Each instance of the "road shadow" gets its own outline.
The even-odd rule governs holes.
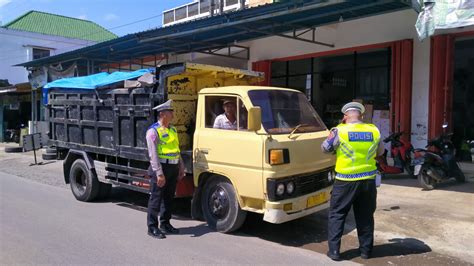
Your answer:
[[[387,241],[390,243],[375,245],[374,246],[371,258],[375,259],[376,258],[393,257],[410,255],[427,253],[433,250],[426,244],[424,242],[414,238],[394,238]],[[351,249],[341,253],[341,258],[345,260],[351,260],[360,256],[358,248],[354,249]]]
[[[52,160],[48,161],[43,161],[36,163],[31,163],[29,164],[30,168],[32,166],[42,166],[55,163],[56,162],[58,161],[54,160],[54,161]]]
[[[248,213],[246,221],[238,233],[243,236],[259,237],[264,240],[287,246],[298,247],[303,247],[309,244],[319,243],[323,243],[327,241],[328,210],[327,209],[308,216],[281,224],[273,224],[263,221],[263,216],[258,214]],[[355,229],[355,222],[351,211],[347,217],[344,232],[344,236]]]
[[[135,210],[144,213],[144,220],[146,216],[149,195],[143,193],[137,192],[122,188],[113,188],[109,197],[108,197],[95,203],[112,203],[118,206]],[[186,221],[193,220],[191,216],[191,198],[176,198],[174,202],[173,219],[174,220]],[[180,235],[189,235],[192,237],[199,237],[215,231],[208,227],[206,223],[201,223],[195,226],[183,227],[179,228],[180,232]]]

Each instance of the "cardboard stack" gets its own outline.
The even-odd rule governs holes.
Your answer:
[[[247,2],[249,7],[255,7],[261,5],[270,4],[268,3],[272,3],[275,1],[273,0],[248,0]]]
[[[390,135],[390,112],[387,110],[373,110],[372,124],[376,125],[380,131],[381,135],[381,141]],[[390,143],[383,143],[386,149],[390,151]]]

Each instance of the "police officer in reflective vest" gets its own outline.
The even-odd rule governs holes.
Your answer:
[[[362,258],[367,259],[372,255],[374,232],[374,214],[376,207],[376,189],[375,178],[377,171],[375,158],[378,154],[382,154],[384,150],[383,146],[380,142],[380,133],[377,127],[371,124],[366,124],[361,121],[361,117],[365,110],[363,104],[352,102],[343,106],[342,111],[344,118],[342,123],[331,130],[329,135],[322,145],[322,150],[327,153],[335,152],[337,158],[335,171],[336,177],[331,196],[328,223],[328,240],[329,250],[327,256],[334,260],[340,260],[340,252],[341,238],[343,234],[345,219],[352,205],[356,223],[359,242],[359,250]]]
[[[170,224],[172,206],[176,188],[177,181],[184,176],[184,165],[180,157],[180,150],[177,129],[170,124],[173,118],[172,99],[166,102],[153,108],[158,112],[159,117],[158,122],[149,127],[146,134],[147,145],[150,161],[149,174],[151,178],[150,196],[148,204],[147,220],[148,230],[148,234],[153,237],[161,239],[166,237],[165,234],[176,234],[180,232]],[[160,217],[160,225],[158,228],[158,213]]]

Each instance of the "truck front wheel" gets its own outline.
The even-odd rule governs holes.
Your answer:
[[[201,198],[201,204],[204,216],[209,226],[215,230],[220,232],[229,233],[238,229],[241,227],[245,220],[247,213],[240,208],[235,190],[230,182],[223,178],[218,177],[212,179],[208,182],[204,184],[203,194]]]
[[[84,160],[82,159],[77,159],[71,166],[69,175],[71,188],[73,194],[77,200],[87,202],[93,201],[98,195],[100,186],[99,182],[95,176],[88,168]]]

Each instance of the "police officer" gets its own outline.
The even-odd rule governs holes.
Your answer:
[[[361,121],[361,116],[366,111],[362,104],[355,102],[351,102],[343,106],[342,111],[344,118],[342,123],[331,130],[329,135],[322,145],[322,150],[327,153],[335,152],[337,157],[336,166],[336,177],[331,196],[328,223],[328,240],[329,250],[327,256],[334,260],[340,260],[340,252],[341,238],[343,234],[345,219],[352,205],[354,213],[359,241],[359,249],[362,259],[369,259],[373,248],[374,228],[374,214],[376,207],[376,189],[375,178],[377,170],[375,158],[377,154],[382,154],[384,149],[380,142],[380,133],[377,127],[371,124],[366,124]]]
[[[152,109],[158,112],[159,117],[158,122],[149,127],[146,134],[147,145],[150,161],[149,174],[151,178],[150,196],[148,204],[147,220],[148,230],[148,235],[161,239],[166,237],[165,234],[178,234],[179,230],[175,228],[170,224],[171,214],[171,210],[175,193],[177,180],[184,177],[184,165],[180,157],[180,153],[178,135],[176,128],[170,124],[173,118],[172,99]],[[158,228],[158,213],[160,217],[160,225]]]

